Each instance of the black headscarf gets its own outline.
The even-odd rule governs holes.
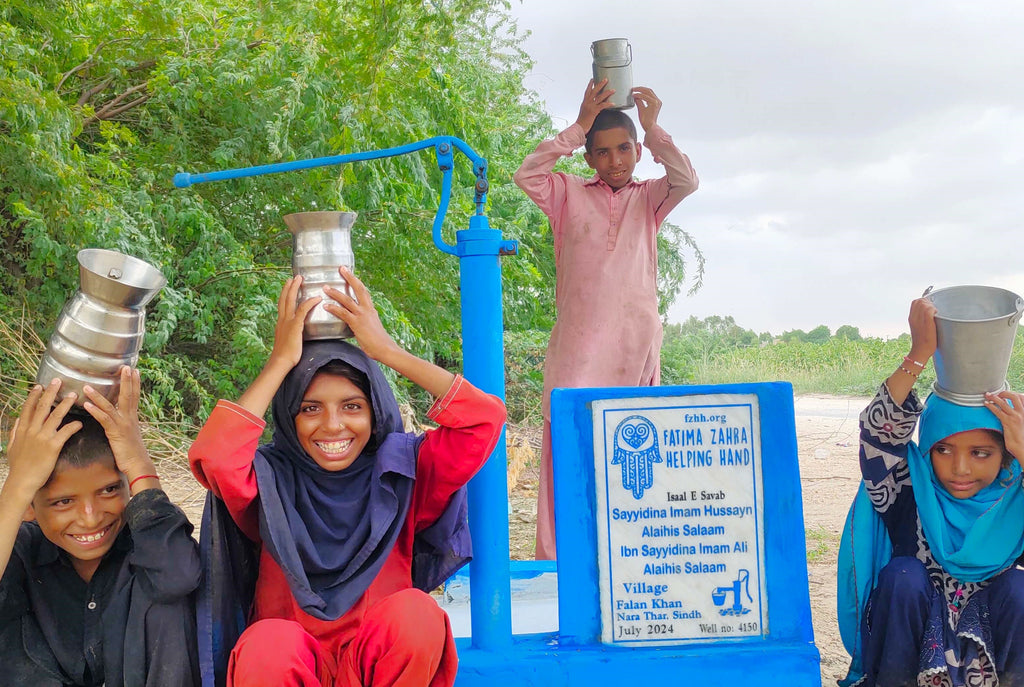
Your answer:
[[[273,399],[272,410],[275,427],[272,443],[258,449],[254,462],[260,498],[259,520],[261,541],[284,572],[294,596],[305,612],[324,620],[335,620],[345,613],[366,590],[389,555],[404,524],[411,503],[416,472],[416,453],[422,437],[404,433],[398,405],[378,365],[357,348],[342,341],[307,341],[300,363],[290,371]],[[319,466],[299,443],[294,421],[309,383],[321,368],[338,359],[366,375],[370,384],[370,399],[374,422],[371,439],[364,450],[348,468],[334,473]]]

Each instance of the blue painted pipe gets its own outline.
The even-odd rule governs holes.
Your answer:
[[[432,236],[435,246],[444,253],[456,254],[456,246],[444,242],[441,231],[450,199],[453,163],[453,152],[456,148],[472,161],[475,174],[478,178],[475,202],[477,215],[482,216],[486,200],[487,184],[486,180],[487,162],[462,140],[452,136],[438,136],[405,145],[384,149],[316,158],[203,173],[180,172],[173,176],[174,187],[184,188],[195,184],[309,169],[319,167],[398,156],[434,147],[442,177],[441,200],[434,220]]]
[[[508,648],[512,644],[506,449],[504,429],[495,451],[469,485],[469,519],[474,551],[474,560],[470,583],[472,645],[477,648],[491,650]],[[460,264],[461,304],[463,341],[463,367],[465,376],[480,388],[505,399],[501,271],[499,256],[502,250],[501,231],[490,229],[486,216],[473,216],[470,220],[470,230],[456,232]]]
[[[484,211],[487,189],[487,162],[459,138],[441,136],[393,148],[199,174],[179,173],[174,176],[174,186],[183,188],[193,184],[307,169],[324,166],[396,156],[434,147],[442,177],[441,195],[432,230],[434,243],[440,251],[459,256],[464,376],[477,387],[505,399],[501,270],[499,256],[516,254],[517,242],[502,240],[500,231],[491,229]],[[474,555],[470,581],[472,646],[486,650],[504,649],[512,646],[505,430],[484,467],[469,484],[469,516]],[[475,191],[476,215],[471,217],[469,230],[456,231],[456,245],[444,243],[441,231],[450,200],[454,162],[452,153],[457,149],[472,161],[477,181]]]

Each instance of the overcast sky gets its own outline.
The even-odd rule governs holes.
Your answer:
[[[716,0],[701,3],[678,0],[512,0],[520,29],[533,32],[524,45],[536,64],[526,83],[543,98],[558,127],[574,122],[591,69],[590,42],[601,38],[626,37],[632,44],[634,84],[651,86],[664,102],[660,122],[693,162],[701,188],[672,211],[668,220],[691,232],[708,259],[705,285],[694,297],[680,296],[670,313],[671,322],[690,316],[732,315],[742,327],[778,334],[787,329],[853,324],[865,335],[894,336],[905,331],[909,302],[929,285],[990,284],[1024,294],[1024,189],[1024,3],[1007,1],[887,0]],[[662,168],[646,160],[637,167],[640,177],[660,176]]]

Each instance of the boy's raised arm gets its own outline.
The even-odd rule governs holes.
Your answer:
[[[608,79],[604,79],[596,84],[591,80],[587,86],[576,122],[553,138],[540,143],[534,152],[528,155],[513,176],[514,181],[549,218],[557,216],[562,210],[566,196],[565,178],[559,174],[552,174],[553,167],[561,157],[571,156],[574,151],[585,144],[586,135],[600,111],[612,107],[608,100],[615,90],[602,90]]]
[[[141,394],[141,378],[138,370],[125,365],[120,368],[120,381],[118,399],[116,406],[87,384],[83,389],[88,400],[84,405],[85,410],[101,425],[109,443],[118,470],[126,476],[132,496],[148,489],[160,488],[159,478],[142,438],[138,414],[138,407]]]
[[[638,118],[645,133],[644,146],[650,150],[656,163],[662,164],[666,169],[666,176],[655,181],[651,196],[656,205],[655,209],[656,221],[660,225],[675,206],[698,188],[699,180],[688,157],[676,147],[671,137],[657,122],[662,103],[650,88],[636,86],[632,93],[638,109]]]
[[[557,216],[562,211],[566,196],[566,185],[564,177],[552,173],[554,166],[561,157],[571,156],[574,150],[583,145],[585,140],[585,133],[575,122],[572,126],[558,134],[555,138],[541,142],[533,152],[527,155],[513,176],[513,180],[540,209],[550,218]]]
[[[44,389],[37,384],[31,391],[11,432],[7,453],[9,469],[8,476],[0,492],[0,576],[6,570],[23,517],[37,491],[45,485],[54,469],[61,450],[68,439],[83,426],[77,420],[61,427],[60,423],[74,404],[75,394],[71,393],[50,411],[60,387],[60,381],[57,377]]]

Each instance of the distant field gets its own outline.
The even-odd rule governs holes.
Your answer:
[[[835,334],[823,327],[807,332],[787,332],[778,337],[739,328],[730,318],[710,317],[666,326],[661,359],[663,385],[787,381],[792,383],[796,393],[819,393],[843,395],[871,396],[883,380],[900,364],[910,348],[909,335],[887,340],[860,337],[855,327],[841,327]],[[505,346],[507,385],[507,402],[513,423],[533,425],[540,423],[540,396],[543,384],[543,364],[548,335],[545,331],[506,333]],[[1024,390],[1024,338],[1019,327],[1007,377],[1012,389]],[[933,365],[929,364],[920,377],[917,387],[920,392],[927,390],[935,379]]]

